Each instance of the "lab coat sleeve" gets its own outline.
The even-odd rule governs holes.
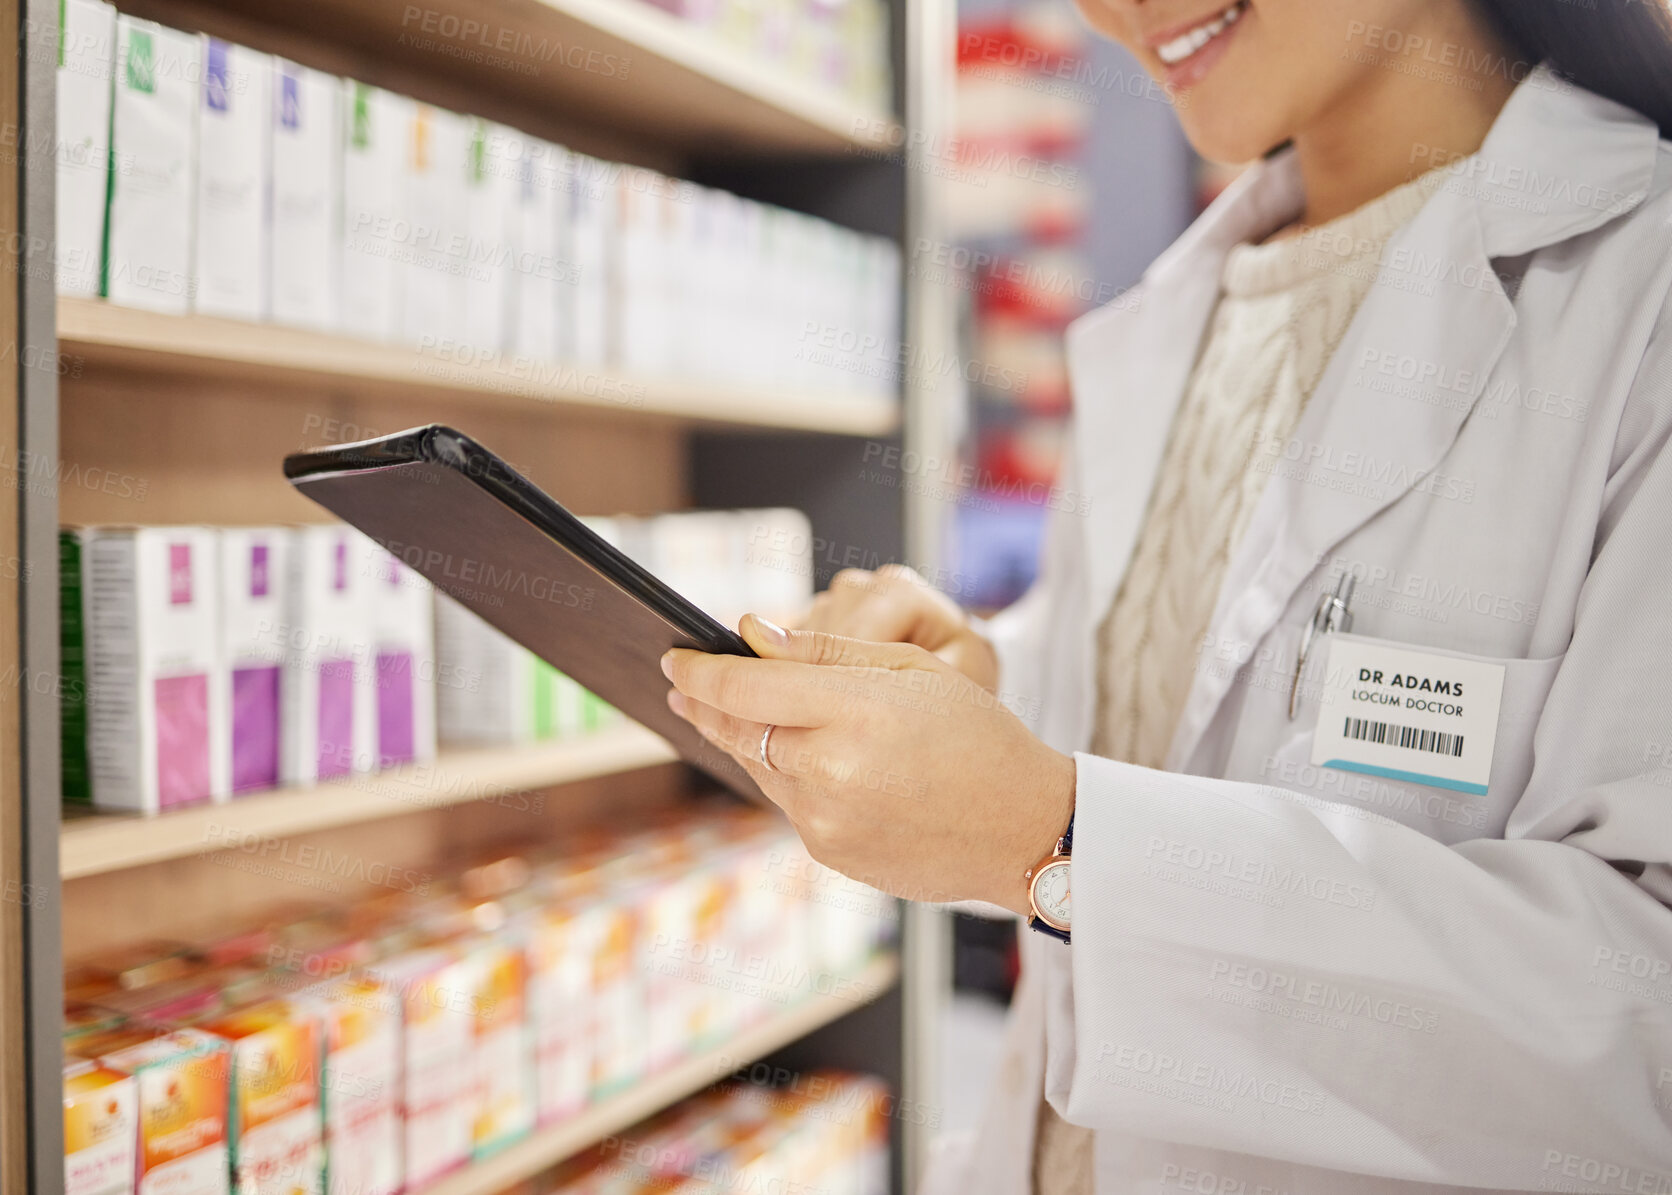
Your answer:
[[[1047,1020],[1047,1096],[1071,1122],[1382,1177],[1523,1190],[1672,1192],[1672,801],[1672,357],[1665,323],[1624,407],[1591,566],[1577,608],[1574,631],[1535,733],[1535,766],[1502,838],[1448,845],[1365,811],[1269,786],[1165,773],[1078,755],[1071,1000],[1057,1002]]]

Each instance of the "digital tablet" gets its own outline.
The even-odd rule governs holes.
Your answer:
[[[379,438],[291,455],[284,462],[285,475],[298,490],[377,542],[434,586],[624,713],[668,739],[682,757],[736,792],[765,801],[749,774],[668,708],[660,658],[672,646],[747,657],[756,654],[735,634],[614,547],[489,450],[451,427],[430,425]]]

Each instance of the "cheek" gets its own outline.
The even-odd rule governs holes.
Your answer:
[[[1075,6],[1083,20],[1097,33],[1121,45],[1130,52],[1137,54],[1137,45],[1131,23],[1127,17],[1123,0],[1074,0]]]

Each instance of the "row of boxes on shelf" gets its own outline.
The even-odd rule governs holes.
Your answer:
[[[616,711],[433,587],[389,552],[352,529],[335,524],[293,528],[99,527],[63,530],[60,539],[61,715],[65,798],[107,809],[147,813],[433,758],[437,743],[506,744],[592,732],[618,721]],[[587,520],[594,530],[731,627],[749,609],[779,619],[795,617],[812,598],[811,532],[804,514],[787,508]],[[553,617],[584,617],[584,611],[554,606]]]
[[[637,1127],[605,1139],[598,1146],[543,1173],[502,1190],[499,1195],[691,1195],[730,1190],[827,1195],[886,1195],[889,1190],[888,1119],[893,1097],[883,1081],[875,1077],[830,1070],[802,1071],[778,1086],[730,1081],[693,1097]]]
[[[647,0],[655,6],[716,32],[721,38],[787,70],[799,79],[809,79],[853,97],[857,102],[879,112],[890,107],[892,90],[888,37],[889,7],[881,0],[701,0]]]
[[[751,510],[686,512],[641,518],[586,519],[588,526],[727,627],[735,628],[744,613],[753,612],[787,624],[801,619],[813,597],[813,535],[806,514],[791,508],[764,508]],[[544,661],[445,596],[436,605],[435,638],[439,664],[438,712],[444,738],[450,743],[488,745],[525,743],[564,733],[568,695],[564,678]]]
[[[64,797],[113,810],[146,812],[434,757],[435,731],[431,593],[426,583],[365,537],[342,526],[292,528],[91,527],[60,532],[61,698]]]
[[[727,802],[662,819],[629,834],[583,836],[562,853],[485,855],[446,875],[346,907],[314,909],[206,944],[153,943],[73,966],[66,975],[65,1101],[69,1195],[167,1191],[172,1195],[389,1194],[411,1190],[624,1089],[808,997],[866,998],[852,977],[890,933],[889,903],[875,892],[816,867],[778,817]]]
[[[101,0],[64,0],[59,69],[57,244],[60,291],[161,311],[272,321],[429,349],[436,369],[488,369],[504,387],[572,386],[629,401],[632,396],[589,372],[606,369],[856,393],[897,393],[886,369],[857,369],[820,342],[851,339],[881,360],[898,337],[899,254],[892,242],[709,188],[573,153],[544,140],[232,44],[120,14]]]

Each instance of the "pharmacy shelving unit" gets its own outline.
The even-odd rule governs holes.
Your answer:
[[[950,442],[955,395],[908,374],[898,404],[850,395],[759,392],[667,378],[631,378],[635,402],[601,398],[559,376],[509,378],[496,362],[457,363],[331,336],[193,317],[164,317],[53,294],[55,0],[12,5],[0,57],[0,248],[12,282],[0,295],[0,737],[0,1191],[55,1195],[62,1190],[61,1005],[63,957],[149,937],[213,933],[295,894],[218,847],[251,836],[418,866],[463,845],[553,836],[586,819],[630,820],[638,811],[685,799],[699,784],[659,739],[631,726],[531,749],[445,753],[436,763],[148,819],[62,815],[59,794],[56,528],[62,523],[303,522],[321,517],[282,483],[277,462],[287,452],[441,419],[467,427],[581,512],[651,511],[720,504],[796,504],[813,517],[820,578],[845,562],[935,564],[945,510],[904,484],[854,484],[855,472],[898,445],[934,454]],[[951,93],[953,0],[893,0],[893,109],[875,112],[738,50],[637,0],[135,0],[124,11],[220,36],[517,127],[587,152],[731,189],[911,244],[936,240],[935,165],[917,148],[943,145]],[[911,1107],[935,1107],[932,1022],[945,984],[945,926],[933,912],[908,910],[899,947],[862,965],[840,999],[812,995],[763,1023],[439,1183],[437,1195],[484,1195],[617,1131],[751,1060],[856,1067],[884,1075]],[[946,354],[954,343],[951,292],[915,283],[908,268],[901,331],[916,355]],[[896,1189],[907,1190],[924,1157],[923,1127],[900,1117],[894,1124]]]

